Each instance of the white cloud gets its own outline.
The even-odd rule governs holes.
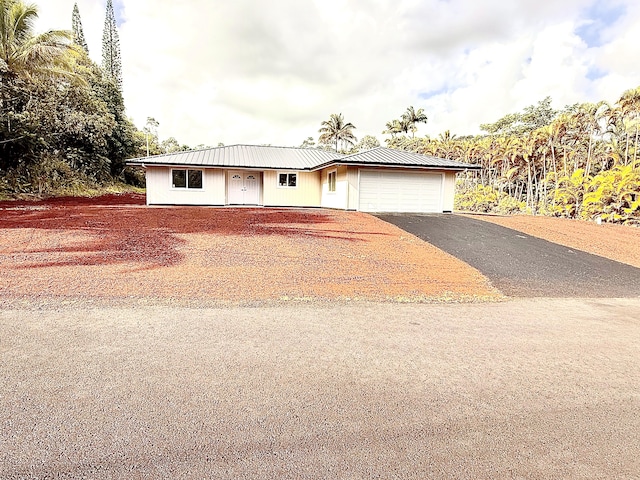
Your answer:
[[[160,121],[160,138],[172,136],[187,144],[258,143],[297,145],[308,136],[316,137],[320,122],[333,113],[340,113],[357,126],[357,136],[372,134],[380,138],[386,122],[399,116],[409,105],[425,108],[430,123],[419,130],[434,135],[448,129],[459,135],[478,132],[479,124],[489,122],[552,95],[556,108],[577,101],[614,100],[626,89],[640,85],[640,76],[635,59],[640,55],[640,12],[632,1],[621,2],[626,12],[619,18],[613,14],[596,20],[593,0],[523,0],[518,2],[459,0],[315,0],[309,3],[292,0],[213,2],[207,1],[123,0],[123,21],[120,28],[126,110],[140,128],[149,115]],[[77,0],[92,58],[99,62],[105,0]],[[70,28],[73,0],[51,0],[40,5],[41,19],[38,28]],[[602,44],[590,47],[578,34],[593,24]]]

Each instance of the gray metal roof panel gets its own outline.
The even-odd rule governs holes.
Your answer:
[[[197,166],[282,169],[303,170],[309,170],[320,164],[340,159],[343,155],[323,150],[288,147],[260,146],[247,145],[234,145],[207,149],[144,157],[128,160],[127,163],[134,164],[157,165],[176,165]]]
[[[382,147],[377,147],[370,150],[346,156],[340,159],[335,161],[335,163],[346,164],[358,164],[365,165],[369,164],[379,166],[389,165],[390,166],[409,166],[438,168],[449,169],[467,169],[479,168],[478,166],[452,160],[410,152]]]
[[[436,168],[460,170],[481,168],[479,166],[411,152],[380,147],[363,152],[350,155],[344,155],[324,150],[289,147],[242,145],[228,146],[138,158],[126,161],[130,164],[144,165],[177,165],[206,167],[251,168],[294,170],[316,170],[334,164],[350,164],[380,166],[396,166]]]

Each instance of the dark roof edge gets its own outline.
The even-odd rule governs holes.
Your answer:
[[[317,171],[335,165],[344,165],[366,167],[400,167],[422,169],[451,170],[456,170],[461,171],[469,169],[470,170],[480,170],[482,167],[478,165],[466,164],[446,166],[438,165],[421,165],[413,163],[386,163],[382,162],[376,163],[352,161],[344,161],[344,159],[340,159],[338,160],[333,160],[312,168],[311,171]]]
[[[377,164],[353,161],[349,160],[351,158],[356,157],[378,150],[391,150],[399,152],[422,157],[433,158],[442,161],[442,160],[460,164],[457,166],[432,166],[428,165],[424,167],[433,168],[466,170],[467,169],[480,170],[482,167],[478,165],[466,164],[456,161],[410,151],[403,150],[380,146],[367,150],[350,154],[334,160],[328,161],[314,168],[313,170],[321,169],[334,164],[356,165],[361,164],[364,166],[368,165],[383,166],[390,166],[399,165],[397,166],[421,167],[420,165],[414,164],[392,163],[387,163],[381,162]]]
[[[214,165],[189,164],[183,163],[171,163],[167,162],[163,163],[156,163],[152,162],[147,164],[144,162],[133,162],[132,159],[124,162],[128,166],[136,166],[145,168],[150,167],[179,167],[195,169],[215,169],[238,170],[260,170],[295,171],[315,171],[316,167],[302,167],[298,168],[271,166],[254,166],[250,167],[246,166],[236,166]]]

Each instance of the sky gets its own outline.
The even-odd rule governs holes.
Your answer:
[[[356,126],[355,136],[374,135],[383,143],[385,123],[401,116],[408,106],[425,109],[429,123],[420,126],[417,134],[435,136],[447,130],[459,136],[481,133],[478,127],[551,96],[556,109],[575,102],[616,101],[626,89],[640,87],[640,3],[635,0],[359,0],[182,0],[114,0],[123,64],[123,93],[128,115],[140,129],[151,116],[159,122],[159,139],[172,137],[189,146],[245,143],[298,146],[309,136],[317,140],[321,122],[337,112]],[[77,0],[91,58],[100,63],[106,0]],[[35,0],[41,14],[35,30],[70,29],[74,0]]]

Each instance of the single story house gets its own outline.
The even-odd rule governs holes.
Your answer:
[[[418,213],[449,212],[453,210],[456,172],[480,167],[450,160],[380,147],[350,155],[343,155],[319,149],[245,145],[234,145],[133,159],[126,164],[144,168],[146,173],[147,205],[252,205],[270,207],[321,207],[369,212],[411,212]]]

